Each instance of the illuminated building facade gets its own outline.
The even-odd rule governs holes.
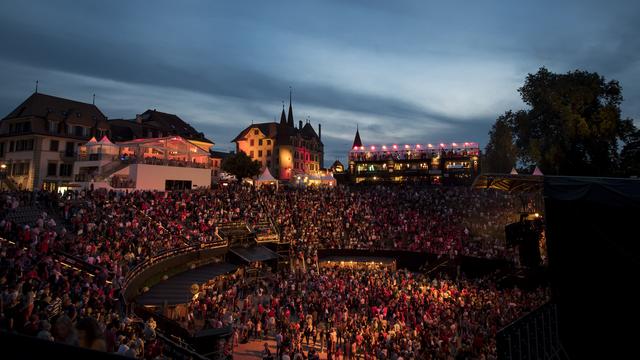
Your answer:
[[[303,125],[302,121],[298,121],[298,127],[294,127],[293,111],[290,99],[290,104],[287,116],[283,105],[280,122],[272,122],[252,124],[243,130],[234,140],[237,152],[242,151],[254,160],[260,162],[263,168],[267,167],[274,176],[283,181],[289,181],[301,175],[317,175],[323,167],[324,152],[321,137],[321,127],[319,123],[317,134],[309,121]]]
[[[349,174],[351,182],[356,183],[399,182],[422,182],[434,184],[470,184],[480,171],[480,151],[478,143],[473,142],[428,144],[412,144],[371,145],[363,146],[358,129],[349,156]]]

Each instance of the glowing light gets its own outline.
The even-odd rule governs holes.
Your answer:
[[[364,146],[362,146],[361,145],[360,150],[364,150]]]
[[[455,147],[458,145],[456,143],[452,143],[452,146]]]
[[[440,147],[445,147],[444,143],[440,143]]]
[[[393,146],[393,149],[397,149],[397,145],[395,143]]]
[[[353,150],[358,150],[358,147],[356,146],[354,146]]]
[[[540,217],[540,214],[539,213],[535,213],[534,215],[536,218]]]
[[[375,146],[371,146],[371,150],[374,151],[375,151],[376,147],[375,149]]]
[[[384,150],[386,150],[387,149],[386,145],[383,145],[382,148]]]
[[[428,144],[428,147],[431,148],[434,146],[432,144]]]
[[[421,148],[420,144],[417,144],[416,146],[419,150]]]
[[[405,145],[405,149],[409,149],[411,147],[409,145]]]
[[[465,141],[464,146],[468,146],[469,144],[470,143],[466,142]]]

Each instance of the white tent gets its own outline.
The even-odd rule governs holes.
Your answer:
[[[90,146],[97,145],[98,143],[95,137],[93,137],[84,145],[86,146]]]
[[[510,173],[510,175],[518,175],[518,173],[516,169],[514,168],[516,167],[513,167]]]
[[[543,174],[540,169],[536,166],[532,175],[537,176],[543,176]]]
[[[103,136],[101,140],[94,144],[93,145],[96,150],[90,152],[94,153],[97,152],[99,153],[112,155],[116,155],[119,153],[119,149],[118,145],[115,144],[110,141],[107,136]],[[95,138],[91,139],[95,141]]]
[[[265,167],[265,168],[261,175],[254,181],[254,185],[258,187],[259,187],[266,184],[269,185],[274,185],[278,188],[278,180],[273,177],[268,168],[269,167]]]

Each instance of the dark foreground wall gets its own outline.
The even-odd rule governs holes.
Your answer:
[[[621,359],[630,358],[627,354],[635,352],[638,332],[639,318],[637,287],[640,270],[640,233],[638,225],[640,218],[640,180],[545,177],[544,184],[547,244],[553,297],[554,302],[558,304],[558,318],[560,338],[569,355],[574,359],[601,358]]]

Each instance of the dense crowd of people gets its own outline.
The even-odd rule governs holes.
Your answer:
[[[495,359],[496,348],[495,337],[498,330],[547,301],[547,291],[541,288],[527,292],[516,289],[499,289],[488,280],[433,278],[405,271],[391,271],[382,267],[377,269],[323,268],[303,272],[279,274],[251,285],[243,277],[230,276],[221,283],[205,286],[190,306],[189,319],[204,319],[204,326],[213,328],[232,325],[235,331],[229,346],[252,340],[262,341],[267,338],[276,338],[278,355],[286,353],[292,358],[298,353],[306,357],[317,351],[327,353],[328,358],[339,359],[441,359],[454,358]]]
[[[441,254],[513,259],[515,254],[505,246],[503,226],[513,220],[518,202],[502,193],[457,187],[385,187],[310,189],[255,189],[237,184],[207,190],[156,192],[75,191],[62,195],[44,192],[16,192],[0,194],[0,328],[68,344],[119,353],[138,358],[161,358],[162,347],[156,338],[153,323],[141,324],[127,317],[118,292],[131,269],[154,256],[183,247],[221,241],[217,226],[241,220],[251,228],[270,222],[284,241],[292,243],[293,256],[309,260],[319,248],[364,249],[397,249]],[[243,279],[230,279],[223,292],[205,294],[193,305],[191,319],[201,318],[211,327],[233,323],[242,335],[271,333],[289,341],[288,351],[301,350],[302,338],[328,342],[332,354],[350,355],[386,353],[414,357],[418,354],[451,354],[463,351],[486,355],[495,354],[491,340],[497,329],[542,302],[545,292],[498,291],[490,284],[468,280],[456,282],[403,272],[391,273],[381,270],[369,273],[352,270],[321,270],[311,265],[300,272],[281,273],[262,286],[238,285]],[[9,215],[24,207],[38,208],[41,214],[31,223],[17,224]],[[64,257],[74,257],[96,271],[69,266]],[[482,340],[472,337],[481,332]]]
[[[281,234],[287,242],[296,243],[299,250],[310,253],[319,247],[349,249],[388,249],[424,252],[437,254],[460,255],[488,258],[504,258],[515,261],[515,251],[505,245],[504,226],[517,220],[517,213],[520,209],[520,200],[505,193],[492,190],[474,190],[467,187],[426,187],[410,186],[398,187],[378,186],[378,187],[318,189],[266,192],[262,194],[263,202],[282,229]]]

